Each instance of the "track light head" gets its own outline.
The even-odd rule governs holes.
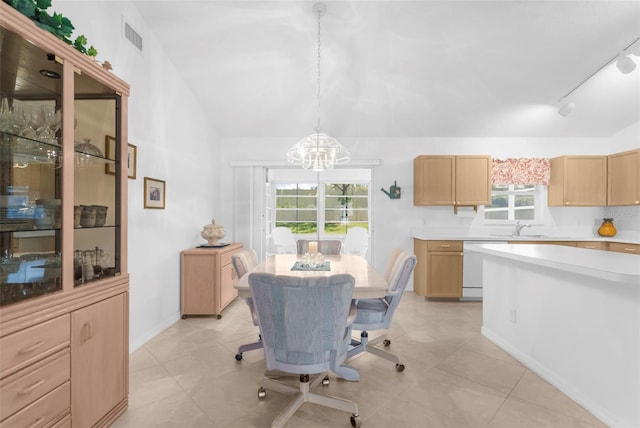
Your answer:
[[[636,65],[634,61],[628,56],[621,56],[616,62],[617,67],[621,73],[626,74],[631,73],[636,67]]]
[[[565,117],[572,113],[575,108],[575,103],[571,102],[565,102],[560,105],[560,106],[558,110],[558,114],[564,117]]]

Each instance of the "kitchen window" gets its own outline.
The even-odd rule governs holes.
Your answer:
[[[516,221],[522,221],[526,223],[542,223],[543,204],[542,201],[546,200],[546,186],[538,185],[494,184],[492,187],[492,194],[491,205],[484,206],[484,215],[485,223],[512,223]]]

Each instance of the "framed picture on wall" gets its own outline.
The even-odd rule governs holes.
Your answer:
[[[128,144],[128,155],[127,157],[128,177],[132,179],[136,179],[137,151],[137,147],[132,144]],[[105,150],[107,159],[115,160],[115,147],[116,141],[114,137],[106,135],[105,138]],[[105,173],[108,174],[115,175],[115,163],[108,162],[105,166]]]
[[[147,177],[144,177],[144,208],[159,209],[165,209],[166,191],[166,185],[165,181],[160,180]]]

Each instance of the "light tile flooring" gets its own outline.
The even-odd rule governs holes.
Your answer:
[[[402,427],[559,427],[604,427],[601,422],[570,399],[512,358],[481,335],[482,305],[476,302],[431,302],[408,291],[400,304],[389,332],[392,350],[401,356],[407,370],[398,373],[392,363],[369,354],[360,354],[350,363],[360,370],[361,382],[348,382],[332,377],[329,387],[319,387],[330,394],[358,402],[363,428]],[[258,332],[251,322],[248,309],[242,300],[236,299],[223,313],[222,319],[203,317],[180,320],[132,354],[130,360],[130,408],[113,424],[114,428],[172,427],[267,427],[290,398],[269,390],[265,400],[257,399],[257,383],[265,369],[262,350],[247,352],[239,363],[234,358],[238,345],[256,340]],[[350,427],[348,413],[305,403],[288,423],[287,427]]]

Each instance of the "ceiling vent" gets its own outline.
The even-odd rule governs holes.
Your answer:
[[[124,37],[128,40],[137,48],[139,52],[143,53],[143,39],[141,35],[132,28],[130,24],[125,21],[123,28],[124,33]]]

